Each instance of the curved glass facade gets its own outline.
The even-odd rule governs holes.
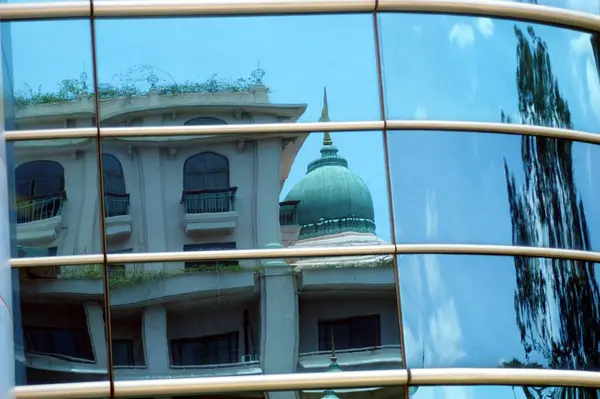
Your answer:
[[[500,2],[413,2],[409,0],[294,2],[79,2],[1,3],[4,133],[0,175],[7,190],[0,190],[2,253],[0,340],[4,352],[16,354],[0,364],[0,397],[28,398],[213,397],[284,399],[367,399],[448,397],[597,398],[600,380],[600,190],[597,180],[600,169],[600,70],[598,58],[599,5],[592,1]]]

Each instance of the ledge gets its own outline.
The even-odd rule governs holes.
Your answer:
[[[298,241],[298,239],[301,227],[298,225],[280,225],[281,241],[282,245],[287,246],[291,245]]]
[[[317,290],[337,291],[358,289],[362,290],[395,291],[395,274],[393,268],[341,268],[313,269],[306,269],[301,271],[298,275],[298,290],[302,291]]]
[[[185,214],[184,217],[184,222],[185,234],[189,236],[198,236],[210,234],[220,234],[227,235],[233,233],[237,224],[238,214],[236,211],[230,211],[228,212],[211,213]]]
[[[132,219],[131,215],[119,215],[105,218],[106,234],[108,240],[120,240],[128,238],[131,234],[132,230]]]
[[[17,238],[18,244],[23,245],[39,244],[45,242],[51,242],[55,240],[62,225],[62,215],[58,215],[51,218],[25,223],[17,224]]]

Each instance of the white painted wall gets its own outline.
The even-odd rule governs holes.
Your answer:
[[[258,141],[251,138],[241,144],[237,138],[201,136],[149,139],[103,139],[102,150],[116,157],[121,163],[131,204],[132,232],[127,239],[109,242],[109,252],[131,249],[135,252],[182,251],[185,244],[217,242],[236,242],[237,249],[260,248],[281,242],[278,204],[283,174],[282,154],[282,138],[272,137]],[[181,300],[177,308],[165,302],[190,291],[215,290],[214,277],[182,276],[170,280],[168,287],[162,282],[153,282],[143,286],[120,288],[111,293],[112,305],[140,309],[143,313],[140,335],[144,343],[146,368],[117,371],[116,376],[142,374],[168,376],[175,373],[170,363],[169,339],[199,337],[237,330],[239,334],[239,359],[244,353],[243,310],[248,309],[254,333],[255,350],[261,355],[258,373],[291,373],[297,371],[299,353],[318,350],[318,319],[381,314],[381,345],[399,345],[398,323],[395,297],[375,300],[351,298],[302,300],[299,312],[296,277],[291,266],[276,260],[264,263],[266,271],[260,278],[260,301],[254,299],[235,305],[218,304],[181,308]],[[54,140],[54,146],[23,142],[15,157],[19,163],[44,159],[58,161],[64,168],[68,200],[63,209],[63,229],[53,245],[59,246],[59,255],[101,253],[98,189],[97,151],[93,140]],[[183,169],[186,158],[205,151],[212,151],[227,156],[230,166],[230,185],[237,187],[235,208],[239,216],[233,234],[195,239],[186,236],[183,221],[184,209],[180,202],[183,186]],[[106,349],[101,302],[87,301],[85,305],[85,314],[99,367],[106,367]],[[183,125],[185,121],[202,115],[188,111],[172,113],[166,108],[136,122],[142,125]],[[217,297],[225,296],[224,291],[254,293],[254,277],[238,282],[243,276],[233,274],[225,277],[218,276]],[[132,121],[118,115],[125,105],[102,104],[102,115],[112,117],[111,126],[129,126]],[[56,118],[52,121],[21,123],[20,128],[66,127],[66,120]],[[222,111],[205,116],[221,118],[228,123],[249,123],[246,117],[236,118],[234,113]],[[145,270],[182,269],[184,262],[145,264]],[[265,103],[269,100],[264,92],[249,95],[231,94],[230,103],[254,96]],[[274,123],[278,121],[274,113],[254,115],[254,123]],[[66,112],[65,105],[50,105],[42,110],[27,110],[29,116],[41,115],[49,109]],[[137,100],[156,107],[157,98],[133,99],[126,107],[135,108]],[[270,399],[286,399],[294,397],[295,393],[269,393]],[[92,119],[90,115],[77,119],[77,127],[89,127]],[[92,103],[77,104],[88,112]],[[251,266],[256,262],[243,260],[242,265]],[[154,295],[152,305],[143,301]],[[74,286],[81,282],[60,281]],[[0,323],[0,342],[5,342],[2,338],[3,330]],[[185,278],[186,284],[176,281]]]

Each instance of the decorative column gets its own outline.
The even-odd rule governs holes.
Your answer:
[[[104,307],[102,306],[102,302],[94,301],[88,301],[84,304],[87,321],[88,329],[96,363],[99,369],[104,370],[104,372],[108,372],[107,347],[104,312]]]
[[[167,319],[166,310],[161,306],[151,306],[144,309],[143,326],[146,368],[148,376],[157,375],[166,375],[169,371],[170,367],[170,363],[167,333]]]
[[[299,324],[298,301],[296,290],[296,280],[291,266],[281,259],[273,259],[263,262],[263,271],[261,279],[261,363],[264,374],[294,373],[297,371],[299,340]],[[287,391],[283,392],[267,392],[268,399],[295,399],[299,397],[297,391]],[[268,244],[266,248],[281,248],[282,244]]]
[[[72,253],[63,253],[67,255],[97,254],[102,252],[102,237],[98,235],[101,231],[99,226],[96,222],[100,213],[98,207],[100,203],[99,196],[104,194],[99,192],[98,187],[98,162],[96,150],[94,145],[77,161],[80,165],[83,178],[83,184],[85,188],[82,193],[82,199],[81,206],[79,210],[81,218],[81,228],[69,232],[76,236],[71,240],[77,244]],[[72,202],[71,206],[76,205]],[[101,219],[99,222],[104,223]]]
[[[257,140],[258,153],[257,162],[258,178],[256,182],[257,188],[256,192],[257,198],[255,199],[256,209],[256,218],[258,226],[256,233],[258,246],[260,248],[270,243],[280,243],[281,239],[279,215],[280,173],[281,169],[282,145],[281,139],[269,139]]]
[[[165,252],[167,247],[166,229],[164,221],[164,210],[163,212],[164,201],[162,189],[162,174],[159,148],[143,148],[139,150],[140,156],[142,172],[141,192],[143,197],[143,208],[145,224],[145,239],[147,247],[147,252]],[[163,263],[148,263],[143,266],[145,270],[159,271],[163,269]]]

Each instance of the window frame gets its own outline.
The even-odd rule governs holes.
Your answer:
[[[331,351],[334,345],[336,350],[348,350],[366,348],[377,347],[381,346],[381,318],[379,314],[370,314],[372,315],[354,316],[346,318],[318,320],[318,351]],[[353,338],[353,323],[365,322],[363,321],[372,321],[373,340],[368,346],[360,342],[362,338]],[[331,336],[333,332],[334,338],[336,333],[331,331],[337,326],[347,326],[348,330],[348,345],[339,342],[331,342]],[[354,334],[358,334],[355,330]]]
[[[238,330],[200,337],[171,339],[169,343],[171,367],[190,367],[212,365],[219,365],[239,363],[239,339],[240,334]],[[205,345],[205,353],[208,353],[208,345],[213,342],[217,342],[223,339],[228,339],[230,349],[227,361],[223,361],[220,358],[218,363],[213,363],[208,360],[209,363],[193,361],[197,364],[184,364],[183,359],[183,354],[186,350],[185,346],[191,344],[198,344]],[[187,349],[191,352],[193,349]]]

